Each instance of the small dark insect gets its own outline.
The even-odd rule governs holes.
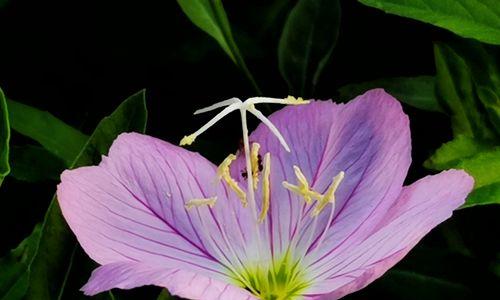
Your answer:
[[[259,153],[258,155],[258,168],[259,172],[262,172],[263,168],[262,159],[262,157]],[[246,179],[247,179],[248,175],[248,173],[245,167],[241,172],[242,177]]]

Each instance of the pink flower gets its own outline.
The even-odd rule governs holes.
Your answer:
[[[403,183],[411,161],[411,144],[409,122],[398,101],[379,88],[360,96],[347,104],[335,104],[329,101],[313,101],[307,105],[289,106],[271,115],[269,119],[282,135],[281,143],[263,123],[248,138],[254,146],[247,152],[248,163],[243,153],[228,158],[219,168],[198,154],[148,136],[132,133],[120,135],[99,165],[64,172],[58,190],[58,198],[64,216],[86,253],[101,266],[94,271],[88,283],[82,289],[88,296],[114,288],[128,289],[144,285],[155,285],[167,288],[172,294],[191,299],[336,299],[365,287],[403,258],[430,230],[451,216],[453,210],[461,205],[473,186],[473,179],[463,171],[451,170],[427,177],[403,188]],[[290,153],[280,145],[289,144]]]

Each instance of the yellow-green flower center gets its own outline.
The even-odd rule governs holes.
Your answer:
[[[274,300],[299,299],[302,293],[310,284],[306,278],[300,263],[300,261],[292,261],[289,254],[277,261],[264,264],[247,267],[234,277],[238,285],[250,291],[261,300]]]

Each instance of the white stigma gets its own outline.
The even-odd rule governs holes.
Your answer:
[[[297,99],[293,97],[289,96],[283,99],[279,98],[255,97],[249,98],[244,102],[237,98],[233,98],[222,101],[201,109],[196,110],[194,113],[196,115],[212,111],[219,108],[225,107],[223,110],[193,134],[186,136],[181,140],[180,145],[189,145],[193,143],[198,136],[207,130],[227,115],[236,110],[240,110],[242,116],[241,121],[243,126],[247,128],[246,112],[248,111],[266,125],[273,134],[277,137],[281,144],[287,152],[291,151],[285,139],[273,123],[260,111],[254,106],[257,104],[272,104],[295,105],[306,104],[310,102],[299,98]]]

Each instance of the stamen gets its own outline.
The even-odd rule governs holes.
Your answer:
[[[256,143],[252,143],[251,154],[251,164],[252,168],[253,184],[253,188],[256,190],[258,186],[258,182],[259,178],[258,179],[259,169],[259,154],[260,144]]]
[[[335,192],[346,174],[342,170],[340,173],[333,178],[332,183],[317,205],[316,205],[311,214],[311,217],[315,217],[319,215],[324,208],[330,203],[334,204],[335,200]]]
[[[271,157],[269,152],[265,154],[264,159],[264,163],[262,181],[262,194],[263,196],[261,213],[260,213],[258,221],[263,222],[268,212],[270,205],[270,183]]]
[[[246,207],[248,203],[247,200],[246,193],[241,189],[236,181],[231,177],[230,172],[230,166],[232,162],[237,158],[234,154],[230,154],[220,165],[218,168],[217,172],[217,176],[219,181],[223,179],[228,185],[236,194],[241,201],[243,206]]]
[[[247,99],[248,104],[256,104],[265,103],[276,104],[295,105],[301,105],[310,103],[310,100],[303,100],[303,98],[302,97],[296,98],[292,96],[288,96],[287,98],[283,99],[277,98],[259,97],[255,97]]]
[[[192,199],[186,202],[185,204],[185,208],[188,210],[192,209],[194,207],[199,207],[207,205],[212,208],[215,204],[217,200],[217,196],[213,196],[215,197],[205,198],[198,198]]]
[[[300,196],[302,196],[307,204],[311,203],[313,199],[320,200],[323,196],[319,193],[311,189],[307,179],[298,166],[293,166],[294,170],[296,176],[298,181],[298,185],[294,185],[289,183],[285,181],[282,183],[285,188]]]

